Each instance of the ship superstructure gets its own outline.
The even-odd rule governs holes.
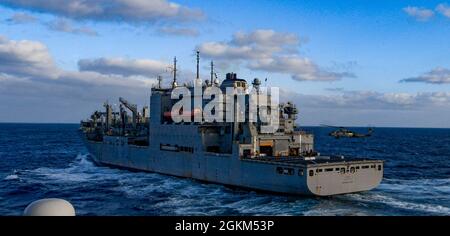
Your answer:
[[[256,91],[259,99],[261,81],[254,79],[251,86],[243,79],[238,78],[235,73],[228,73],[225,80],[219,83],[211,65],[211,78],[205,81],[200,81],[197,62],[197,78],[192,84],[178,85],[175,59],[174,66],[173,80],[170,87],[163,87],[160,83],[151,89],[150,106],[139,110],[137,106],[120,97],[120,111],[113,111],[113,107],[108,103],[104,103],[105,111],[97,111],[87,120],[81,122],[81,129],[89,151],[96,163],[106,165],[196,179],[203,181],[258,190],[291,194],[326,196],[371,190],[380,184],[383,174],[383,161],[379,160],[347,158],[340,156],[324,156],[314,150],[314,135],[300,130],[295,123],[298,112],[296,106],[292,102],[278,104],[266,103],[264,109],[267,114],[276,114],[275,128],[270,132],[264,131],[264,127],[273,120],[263,120],[258,109],[256,117],[251,119],[250,115],[252,96],[249,90]],[[180,109],[179,114],[184,120],[180,122],[174,119],[173,107],[180,101],[180,97],[173,98],[174,91],[181,88],[191,92],[191,109]],[[225,103],[213,112],[216,117],[224,118],[224,122],[219,122],[204,115],[204,110],[214,102],[213,96],[206,96],[204,91],[214,88],[223,92],[219,95],[224,97],[218,102]],[[244,91],[241,104],[236,96],[230,96],[234,101],[232,106],[225,104],[231,98],[226,94],[230,90]],[[226,122],[225,116],[234,118],[232,122]],[[271,101],[271,94],[267,94],[267,101]],[[194,89],[200,89],[201,93],[196,93]],[[201,101],[197,106],[194,101]],[[244,117],[239,121],[238,116]]]

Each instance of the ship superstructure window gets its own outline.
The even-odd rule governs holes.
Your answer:
[[[277,167],[276,170],[278,174],[290,175],[294,175],[294,171],[295,172],[293,168],[289,168]]]
[[[367,164],[366,166],[362,166],[362,169],[368,169],[369,167]]]
[[[298,175],[301,176],[305,175],[304,174],[304,173],[303,169],[299,169],[298,171]]]
[[[314,171],[313,170],[309,170],[309,176],[314,176]]]
[[[381,169],[381,165],[378,165],[378,171],[381,171],[382,167]]]
[[[333,171],[333,168],[329,168],[325,169],[325,172],[329,172]]]
[[[283,173],[284,174],[289,175],[293,175],[294,171],[294,169],[290,168],[284,168]]]

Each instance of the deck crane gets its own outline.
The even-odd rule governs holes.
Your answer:
[[[121,97],[120,96],[119,100],[122,104],[132,112],[132,120],[133,128],[136,129],[138,116],[138,111],[137,106],[136,104],[132,104],[128,102],[128,101]]]

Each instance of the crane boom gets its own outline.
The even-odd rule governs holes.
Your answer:
[[[133,123],[133,127],[136,128],[138,113],[137,105],[136,104],[132,104],[128,102],[128,101],[121,97],[120,96],[119,100],[124,106],[132,112],[133,117],[132,121]]]

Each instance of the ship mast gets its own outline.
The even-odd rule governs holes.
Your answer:
[[[158,81],[158,88],[161,89],[162,87],[161,88],[162,76],[160,75],[159,74],[157,79]]]
[[[177,87],[176,77],[177,73],[177,70],[176,65],[177,61],[176,57],[174,57],[174,61],[173,74],[173,81],[172,86],[173,88]]]
[[[211,85],[215,84],[214,83],[214,65],[212,60],[211,62],[211,73],[210,71],[211,74],[210,75]]]
[[[201,52],[197,51],[196,53],[197,57],[197,65],[196,70],[197,68],[196,75],[196,79],[199,79],[199,59],[200,61],[199,53]]]

